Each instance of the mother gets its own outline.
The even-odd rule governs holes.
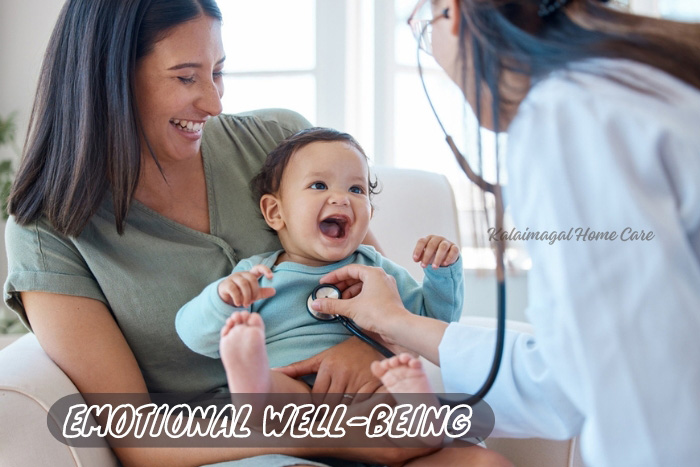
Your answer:
[[[457,84],[484,126],[508,132],[508,193],[513,215],[521,231],[573,232],[573,238],[552,243],[534,240],[526,242],[532,258],[528,314],[537,336],[507,333],[502,369],[486,400],[496,413],[496,431],[503,435],[566,438],[580,434],[583,458],[590,466],[697,465],[700,451],[695,435],[700,429],[700,374],[697,361],[700,350],[700,137],[700,26],[640,17],[613,10],[595,0],[421,0],[432,9],[427,18],[434,57]],[[390,280],[382,271],[353,266],[328,275],[325,282],[362,281],[362,292],[353,299],[318,302],[315,309],[349,316],[362,326],[440,363],[448,391],[474,393],[486,376],[495,339],[493,330],[442,323],[405,312]],[[617,239],[592,241],[578,236],[576,229],[617,233]],[[645,230],[644,240],[630,232]]]
[[[225,388],[226,378],[220,362],[191,353],[175,334],[174,317],[179,308],[209,283],[229,273],[239,258],[281,247],[268,231],[248,190],[248,183],[270,150],[282,139],[310,124],[292,112],[274,111],[216,117],[221,111],[223,52],[220,30],[221,15],[213,0],[155,0],[149,1],[69,0],[62,10],[44,60],[25,153],[11,192],[6,240],[9,254],[9,275],[5,288],[5,300],[32,328],[43,348],[83,393],[210,392]],[[318,376],[314,391],[372,392],[380,383],[368,373],[369,363],[379,355],[354,338],[316,358]],[[115,449],[123,465],[199,465],[267,453],[261,449],[139,449]],[[353,451],[352,457],[396,461],[412,453]],[[329,454],[319,450],[287,449],[287,453],[308,456]],[[288,465],[296,462],[292,459],[257,459],[264,465]],[[355,357],[339,366],[331,363],[350,352]]]

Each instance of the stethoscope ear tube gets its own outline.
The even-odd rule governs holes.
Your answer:
[[[497,242],[494,246],[496,257],[497,299],[497,321],[496,342],[494,356],[489,374],[480,389],[472,396],[462,401],[451,401],[439,398],[441,404],[453,406],[460,404],[475,405],[483,399],[494,383],[500,367],[504,347],[506,310],[505,299],[505,281],[504,254],[505,246],[503,242]],[[430,98],[424,78],[420,57],[421,53],[419,40],[417,50],[417,63],[420,80],[430,107],[442,131],[445,135],[446,141],[459,165],[469,180],[476,184],[482,191],[491,193],[495,196],[496,218],[496,232],[503,224],[503,203],[501,187],[499,183],[489,183],[473,171],[466,159],[456,146],[452,138],[447,132],[438,115]],[[424,34],[428,25],[425,25],[421,34]],[[498,163],[496,163],[497,171],[498,178]]]

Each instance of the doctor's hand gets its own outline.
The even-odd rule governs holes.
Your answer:
[[[312,309],[328,314],[338,314],[350,318],[362,328],[368,331],[377,333],[385,340],[390,343],[397,343],[388,332],[396,328],[395,324],[411,314],[404,307],[398,292],[395,279],[380,268],[351,264],[332,272],[321,278],[320,283],[339,284],[353,283],[357,292],[349,299],[344,292],[342,300],[322,298],[315,300],[312,304]]]
[[[273,275],[272,271],[266,266],[259,264],[246,271],[241,271],[232,274],[219,283],[217,290],[220,298],[227,304],[238,307],[248,307],[254,302],[261,299],[268,298],[275,295],[275,289],[270,287],[261,287],[258,281],[263,275],[268,279],[272,279]]]
[[[434,270],[440,267],[446,267],[455,263],[459,257],[459,247],[452,242],[442,237],[434,235],[429,235],[419,239],[413,253],[413,260],[420,263],[421,267],[425,268],[430,264]]]

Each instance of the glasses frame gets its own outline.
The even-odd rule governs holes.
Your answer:
[[[437,20],[449,18],[449,8],[444,8],[439,15],[430,19],[416,19],[416,16],[422,7],[426,4],[428,0],[420,0],[412,12],[407,21],[407,23],[411,30],[415,39],[416,39],[419,49],[432,56],[432,26]]]

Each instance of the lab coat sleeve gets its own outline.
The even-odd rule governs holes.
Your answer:
[[[583,86],[574,79],[543,84],[523,103],[509,134],[509,197],[516,226],[520,231],[573,233],[571,238],[557,241],[528,240],[525,244],[531,256],[528,316],[534,327],[536,338],[510,336],[504,362],[493,392],[486,398],[497,414],[497,432],[519,435],[532,434],[550,437],[576,433],[580,427],[586,461],[592,465],[688,465],[698,461],[700,447],[688,435],[700,429],[700,377],[695,356],[700,355],[700,270],[697,250],[688,231],[697,232],[697,224],[690,229],[682,206],[698,206],[697,182],[700,178],[700,161],[696,144],[689,144],[694,123],[672,118],[662,99],[651,99],[631,88],[616,87],[606,95],[611,82],[582,75]],[[454,327],[447,332],[440,354],[448,379],[481,381],[486,372],[473,360],[487,361],[493,345],[474,331]],[[591,240],[585,232],[609,233],[608,239]],[[470,349],[451,357],[459,339]],[[629,238],[633,231],[654,235],[646,240]],[[587,86],[601,86],[594,92],[587,92]]]
[[[492,437],[539,437],[555,439],[569,439],[580,430],[581,416],[559,386],[541,355],[535,337],[529,334],[506,330],[503,355],[497,382],[488,393],[486,400],[494,411],[496,424]],[[496,329],[452,323],[445,332],[439,348],[440,360],[444,386],[447,393],[475,394],[486,379],[491,367],[496,338]],[[491,403],[505,400],[505,403]]]
[[[229,305],[222,300],[218,293],[218,285],[225,277],[210,284],[197,296],[181,307],[176,316],[175,325],[178,336],[189,349],[199,354],[212,358],[220,358],[219,350],[220,332],[224,324],[234,311],[246,310],[248,308],[241,308]],[[250,269],[252,265],[244,259],[237,264],[232,272],[236,272]]]

